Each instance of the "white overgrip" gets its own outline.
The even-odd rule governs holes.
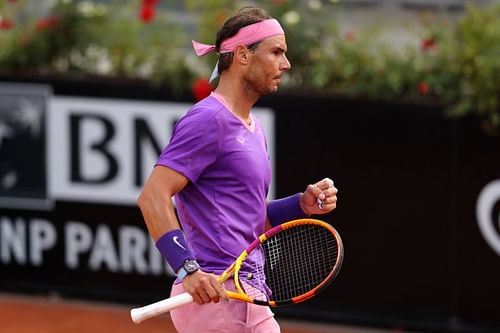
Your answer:
[[[130,314],[133,322],[137,324],[145,320],[150,318],[170,311],[181,306],[188,304],[193,302],[193,297],[188,293],[183,293],[173,297],[162,300],[142,307],[131,309]]]

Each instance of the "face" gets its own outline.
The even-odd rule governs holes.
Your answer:
[[[291,65],[286,56],[287,46],[285,37],[281,35],[268,38],[262,41],[253,52],[249,51],[249,60],[247,72],[244,78],[248,88],[253,90],[260,95],[265,95],[275,93],[278,89],[281,78],[285,73],[291,69]]]

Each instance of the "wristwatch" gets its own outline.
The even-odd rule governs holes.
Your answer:
[[[200,269],[200,267],[196,260],[192,259],[193,260],[187,260],[185,261],[183,266],[179,269],[178,274],[178,279],[181,281],[188,275],[193,273]]]

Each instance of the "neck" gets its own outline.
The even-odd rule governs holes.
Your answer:
[[[230,111],[245,121],[250,121],[250,113],[253,106],[259,99],[260,95],[244,87],[244,83],[239,80],[235,80],[233,77],[222,74],[215,92],[223,97],[230,108]]]

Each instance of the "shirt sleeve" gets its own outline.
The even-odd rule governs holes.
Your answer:
[[[211,164],[215,161],[219,145],[219,127],[217,122],[209,110],[195,109],[193,108],[182,118],[176,124],[170,141],[158,158],[156,165],[161,165],[166,166],[186,176],[191,182],[195,182],[203,171]]]

